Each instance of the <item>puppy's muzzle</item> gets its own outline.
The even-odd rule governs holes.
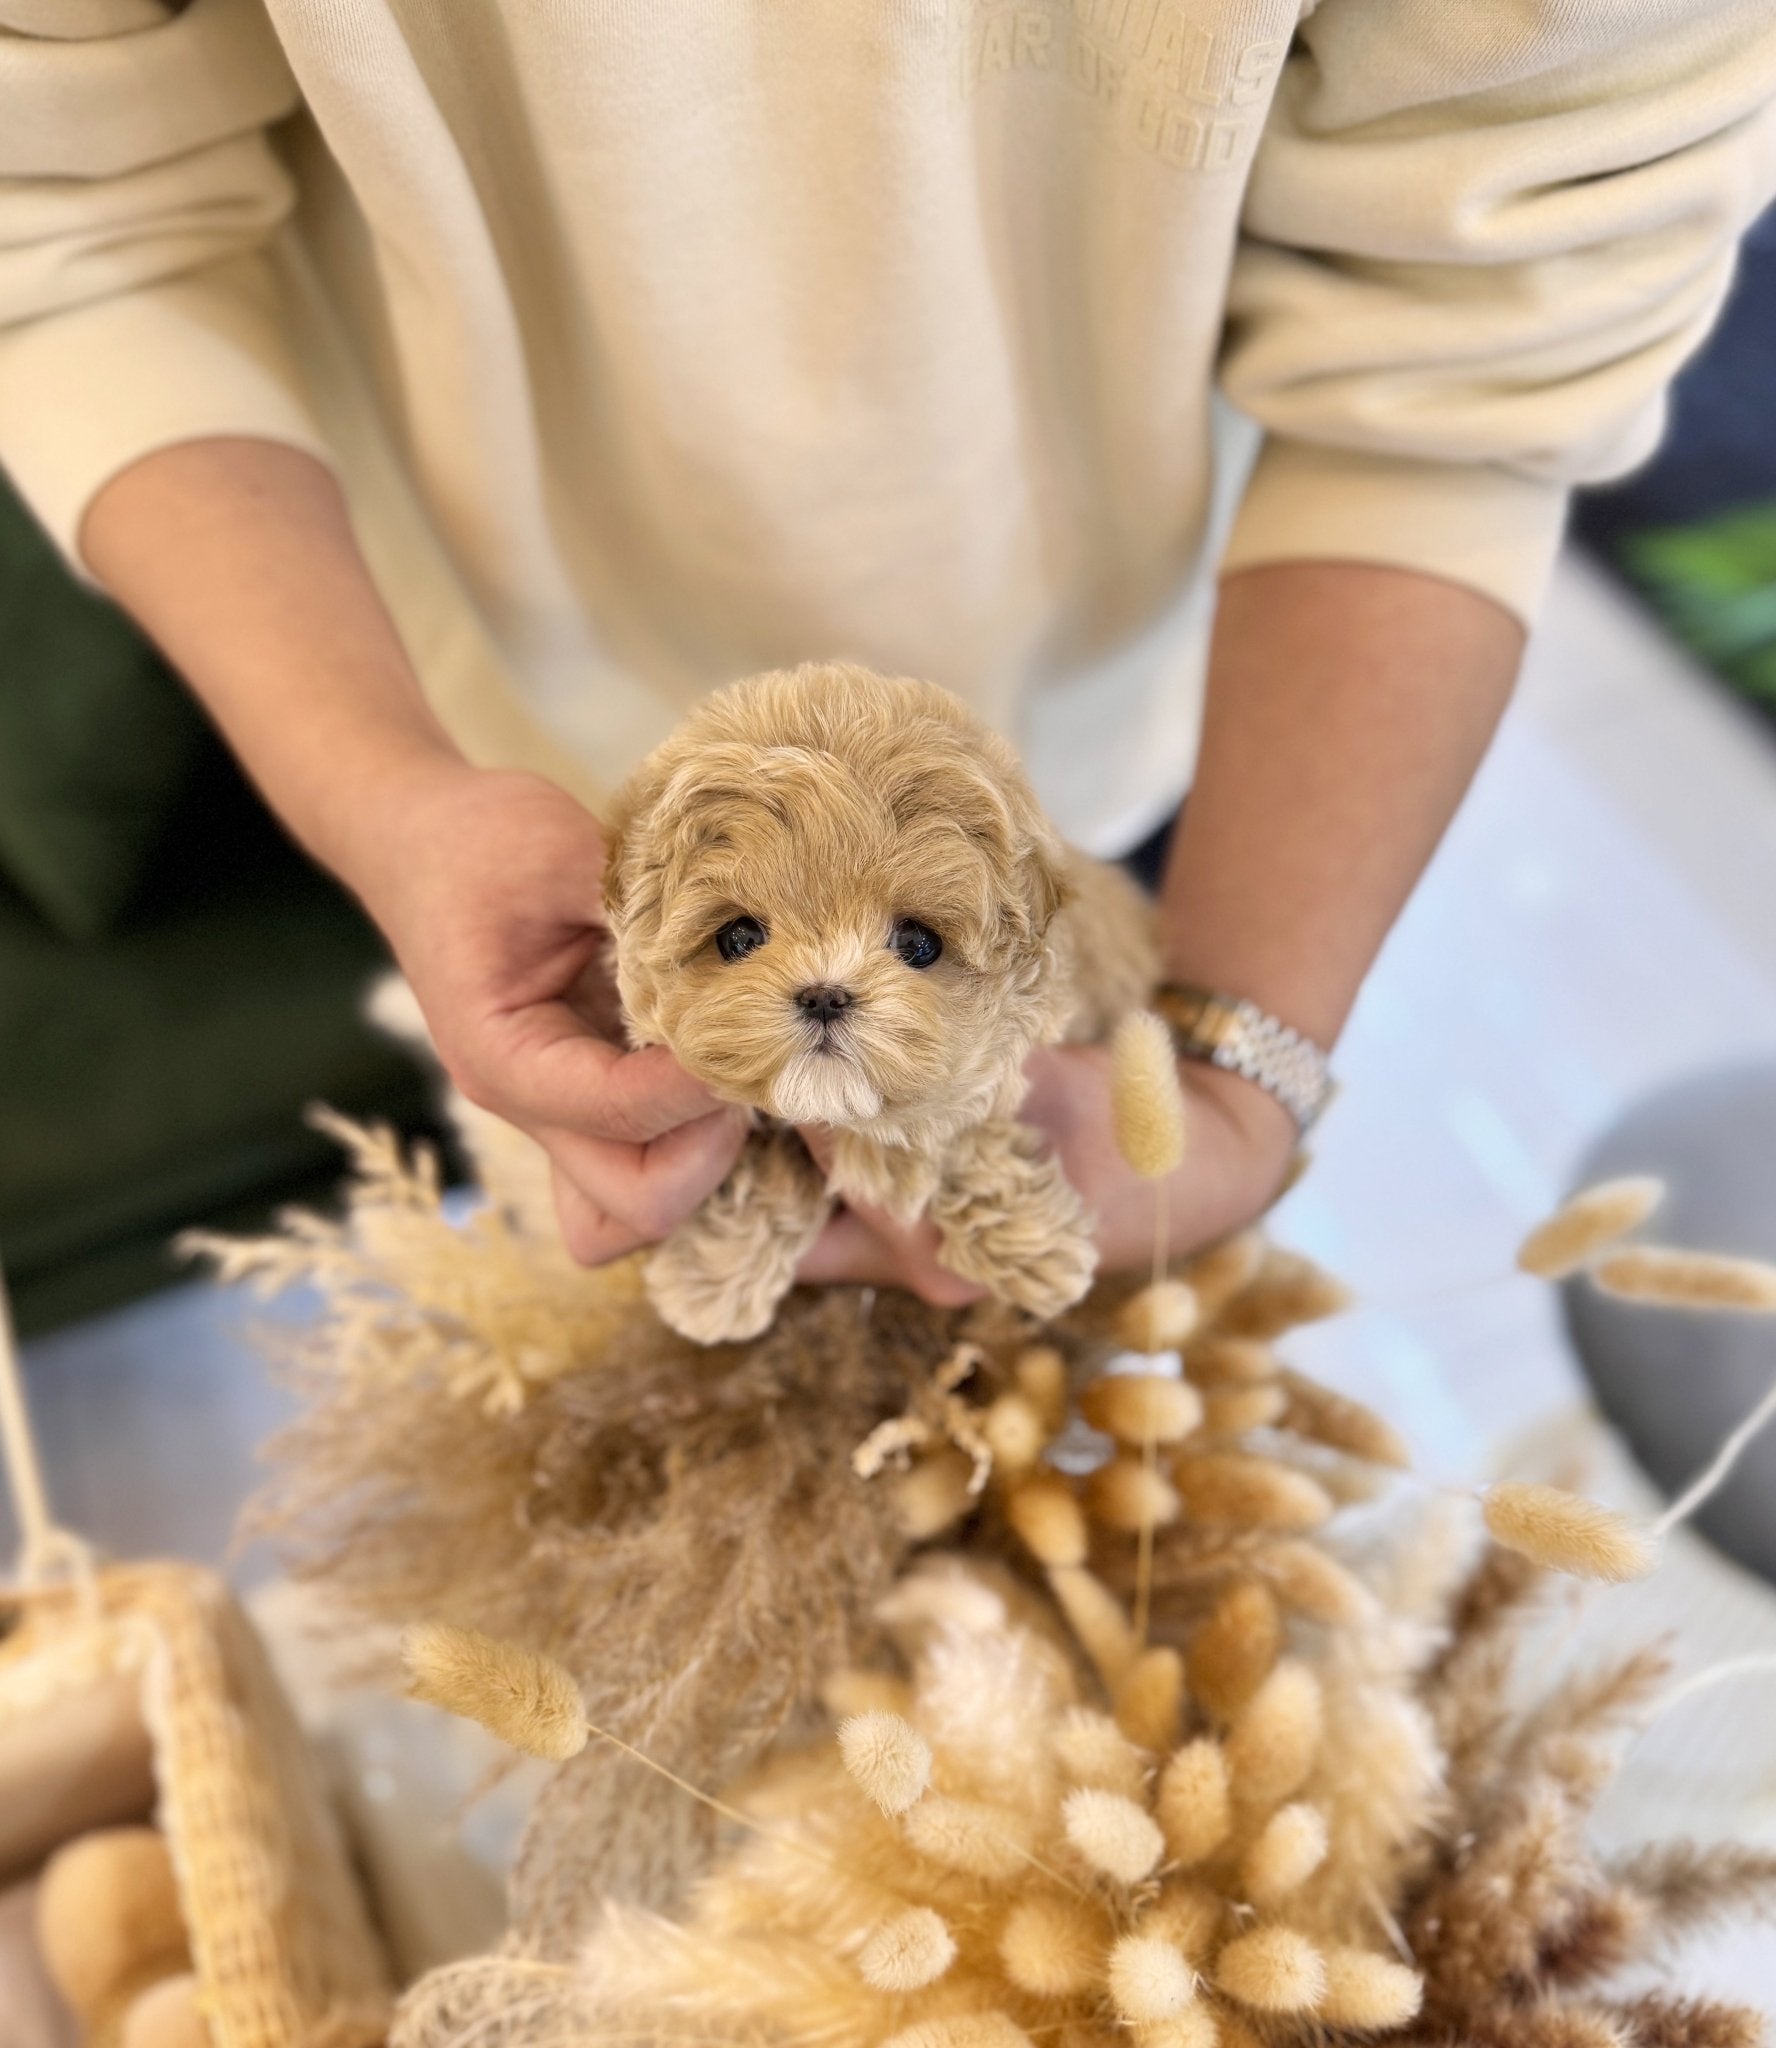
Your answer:
[[[855,998],[852,992],[842,987],[830,984],[813,984],[800,989],[793,999],[798,1010],[824,1032],[829,1031],[853,1005]]]

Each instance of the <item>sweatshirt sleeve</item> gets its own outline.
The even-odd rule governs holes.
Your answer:
[[[1776,9],[1769,0],[1323,0],[1301,26],[1251,173],[1232,278],[1221,376],[1226,395],[1266,432],[1224,559],[1225,569],[1285,559],[1352,558],[1418,569],[1475,587],[1527,620],[1534,614],[1558,546],[1569,486],[1622,474],[1656,447],[1668,383],[1709,330],[1729,285],[1738,237],[1776,190]]]
[[[71,561],[84,508],[108,478],[154,448],[205,435],[234,434],[271,438],[325,453],[281,333],[278,278],[266,249],[293,207],[292,183],[262,131],[297,106],[297,92],[258,0],[193,0],[176,10],[154,0],[0,0],[0,463]]]

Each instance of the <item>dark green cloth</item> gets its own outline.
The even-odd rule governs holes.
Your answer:
[[[0,891],[0,1244],[23,1326],[38,1328],[98,1309],[177,1275],[168,1240],[191,1223],[261,1223],[276,1204],[323,1195],[340,1168],[336,1148],[304,1124],[304,1109],[317,1100],[414,1129],[428,1124],[432,1086],[405,1055],[360,1019],[361,994],[387,963],[381,940],[351,900],[288,844],[217,749],[203,763],[165,843],[148,891],[119,930],[98,944],[72,945]]]
[[[0,482],[0,871],[55,932],[88,940],[109,931],[140,890],[205,742],[204,722],[182,688],[131,624],[111,604],[77,584],[14,495]]]
[[[79,587],[0,478],[0,1247],[22,1326],[35,1330],[98,1311],[177,1276],[170,1240],[190,1225],[258,1228],[281,1203],[324,1201],[341,1170],[337,1150],[303,1121],[314,1101],[418,1131],[430,1129],[433,1083],[360,1016],[363,991],[388,962],[382,942],[358,907],[280,834],[176,680],[118,611]]]

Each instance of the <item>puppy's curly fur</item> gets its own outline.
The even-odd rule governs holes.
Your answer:
[[[635,1043],[663,1043],[717,1094],[762,1118],[730,1180],[653,1255],[648,1291],[665,1321],[704,1343],[742,1339],[762,1332],[837,1196],[936,1221],[946,1264],[1032,1315],[1052,1316],[1085,1293],[1094,1263],[1087,1217],[1057,1167],[1016,1124],[1025,1055],[1037,1044],[1099,1037],[1152,986],[1155,958],[1150,908],[1126,877],[1065,847],[1043,814],[1011,749],[940,688],[838,663],[754,677],[711,698],[632,777],[612,806],[605,897],[619,990]],[[830,1182],[824,1183],[791,1126],[819,1123],[836,1132]]]

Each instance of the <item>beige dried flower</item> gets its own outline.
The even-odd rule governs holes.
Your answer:
[[[1083,1566],[1088,1550],[1088,1531],[1085,1513],[1068,1484],[1057,1472],[1040,1472],[1017,1484],[1006,1498],[1006,1513],[1011,1526],[1038,1562],[1052,1569]]]
[[[1130,2028],[1138,2048],[1228,2048],[1221,2019],[1206,2003],[1197,2000],[1172,2016],[1159,2021],[1135,2024]],[[1255,2041],[1250,2048],[1259,2048]]]
[[[1104,1966],[1105,1942],[1102,1924],[1086,1904],[1068,1897],[1041,1893],[1018,1902],[1008,1915],[1000,1937],[1000,1955],[1008,1978],[1017,1989],[1036,1997],[1065,1998],[1087,1991],[1099,1980]]]
[[[1174,1459],[1173,1475],[1185,1505],[1194,1520],[1240,1528],[1264,1528],[1293,1533],[1317,1528],[1331,1517],[1335,1505],[1329,1493],[1312,1478],[1274,1460],[1234,1451],[1186,1452]]]
[[[586,1747],[590,1735],[578,1686],[562,1666],[540,1653],[472,1631],[437,1622],[408,1628],[402,1639],[402,1657],[410,1696],[479,1723],[505,1743],[528,1754],[557,1763],[577,1755]]]
[[[1185,1107],[1177,1069],[1177,1055],[1166,1023],[1150,1011],[1135,1011],[1122,1018],[1111,1044],[1111,1095],[1113,1126],[1119,1151],[1137,1174],[1149,1179],[1164,1179],[1182,1164],[1185,1146]]]
[[[1227,1944],[1217,1960],[1215,1981],[1221,1989],[1243,2004],[1270,2014],[1312,2013],[1326,1989],[1326,1965],[1317,1948],[1304,1936],[1286,1927],[1262,1927]]]
[[[1052,1742],[1054,1758],[1067,1778],[1076,1784],[1111,1791],[1136,1800],[1143,1796],[1148,1773],[1148,1758],[1122,1730],[1113,1717],[1094,1708],[1079,1706],[1068,1708],[1057,1721]]]
[[[1204,1401],[1196,1389],[1185,1381],[1156,1373],[1109,1373],[1088,1384],[1080,1395],[1080,1411],[1089,1425],[1136,1449],[1149,1442],[1159,1445],[1175,1445],[1191,1434],[1203,1421]]]
[[[1148,1647],[1135,1658],[1115,1693],[1116,1721],[1131,1740],[1150,1752],[1168,1751],[1178,1740],[1185,1698],[1185,1674],[1183,1657],[1169,1645]]]
[[[1352,1296],[1344,1284],[1302,1255],[1267,1244],[1257,1276],[1229,1304],[1217,1326],[1225,1336],[1269,1339],[1300,1325],[1335,1316],[1351,1306]]]
[[[911,1542],[926,1542],[951,1527],[969,1511],[975,1502],[974,1467],[967,1455],[947,1444],[922,1456],[906,1471],[886,1481],[897,1522]]]
[[[1109,1953],[1107,1980],[1111,2001],[1119,2015],[1128,2022],[1160,2021],[1177,2016],[1195,2000],[1198,1976],[1182,1953],[1164,1938],[1144,1933],[1131,1933],[1116,1940]]]
[[[1067,1794],[1061,1813],[1067,1839],[1091,1867],[1123,1884],[1132,1885],[1147,1877],[1161,1860],[1166,1846],[1159,1828],[1143,1806],[1118,1794],[1083,1786]]]
[[[1252,1556],[1252,1567],[1287,1607],[1313,1620],[1333,1625],[1351,1625],[1375,1614],[1377,1604],[1371,1592],[1351,1572],[1310,1542],[1292,1538],[1269,1544]]]
[[[1162,1769],[1157,1787],[1156,1812],[1172,1862],[1186,1866],[1200,1863],[1219,1850],[1233,1829],[1228,1768],[1220,1744],[1210,1737],[1198,1737],[1177,1750]]]
[[[858,1968],[867,1983],[886,1992],[909,1992],[934,1982],[946,1972],[957,1954],[955,1940],[941,1916],[931,1908],[915,1907],[882,1924],[865,1941],[858,1954]]]
[[[1152,1356],[1174,1351],[1186,1344],[1200,1324],[1200,1310],[1192,1288],[1181,1280],[1159,1279],[1132,1295],[1118,1308],[1112,1324],[1115,1340],[1128,1350]]]
[[[1277,1423],[1283,1416],[1289,1402],[1282,1385],[1271,1383],[1246,1386],[1235,1385],[1209,1391],[1205,1396],[1203,1426],[1206,1434],[1212,1437],[1236,1437]]]
[[[987,1408],[981,1422],[981,1432],[991,1452],[994,1471],[1004,1477],[1013,1477],[1036,1466],[1052,1432],[1035,1403],[1025,1393],[1013,1391],[1000,1394]]]
[[[1034,1344],[1017,1352],[1013,1366],[1013,1376],[1018,1390],[1032,1404],[1050,1435],[1058,1432],[1066,1422],[1068,1407],[1068,1378],[1065,1360],[1052,1344]]]
[[[1256,1277],[1263,1262],[1265,1246],[1261,1232],[1250,1228],[1230,1236],[1194,1255],[1184,1267],[1184,1276],[1198,1297],[1205,1323],[1219,1316],[1228,1303]]]
[[[1029,1829],[1023,1815],[1016,1810],[973,1799],[929,1793],[906,1811],[901,1822],[908,1843],[922,1855],[948,1869],[999,1882],[1017,1875],[1028,1866],[1030,1855]]]
[[[1324,1862],[1330,1842],[1325,1817],[1314,1807],[1304,1803],[1293,1803],[1277,1808],[1246,1852],[1241,1865],[1241,1884],[1247,1898],[1258,1907],[1274,1907],[1301,1887]]]
[[[1254,1580],[1238,1580],[1227,1588],[1191,1640],[1188,1662],[1190,1690],[1221,1721],[1231,1721],[1245,1706],[1275,1665],[1282,1644],[1282,1625],[1275,1598],[1264,1584]]]
[[[1590,1268],[1592,1280],[1607,1293],[1645,1304],[1701,1310],[1731,1310],[1776,1315],[1776,1264],[1750,1258],[1658,1247],[1636,1247],[1602,1258]]]
[[[1224,1335],[1217,1330],[1215,1334],[1205,1336],[1190,1344],[1184,1356],[1184,1376],[1200,1388],[1209,1389],[1260,1384],[1275,1380],[1280,1370],[1280,1361],[1270,1345],[1257,1339]]]
[[[1287,1399],[1283,1426],[1299,1435],[1368,1462],[1404,1470],[1411,1461],[1404,1439],[1386,1420],[1361,1403],[1322,1386],[1301,1374],[1285,1370],[1280,1377]]]
[[[1180,1511],[1179,1493],[1165,1474],[1139,1456],[1123,1453],[1088,1474],[1084,1487],[1085,1504],[1092,1518],[1109,1529],[1126,1534],[1136,1534],[1144,1528],[1158,1528],[1175,1521]]]
[[[930,1781],[932,1757],[929,1745],[916,1728],[898,1714],[876,1710],[854,1715],[840,1723],[837,1740],[846,1769],[864,1792],[886,1815],[902,1814],[922,1798]]]
[[[1522,1482],[1506,1482],[1491,1487],[1482,1498],[1486,1527],[1497,1542],[1542,1566],[1583,1578],[1622,1582],[1645,1577],[1657,1566],[1659,1551],[1655,1537],[1622,1515],[1595,1502],[1556,1487]]]
[[[1392,1958],[1349,1947],[1333,1947],[1324,1952],[1325,1986],[1316,2008],[1316,2016],[1327,2024],[1365,2030],[1380,2030],[1402,2027],[1417,2016],[1423,2001],[1423,1981],[1418,1973]]]
[[[1302,1787],[1313,1765],[1322,1735],[1322,1688],[1313,1670],[1299,1659],[1283,1659],[1264,1680],[1228,1734],[1225,1752],[1236,1802],[1267,1805],[1290,1797]]]
[[[1084,1567],[1050,1568],[1049,1583],[1068,1622],[1112,1693],[1122,1684],[1140,1651],[1132,1625],[1120,1602],[1103,1582]]]
[[[1562,1279],[1583,1267],[1600,1251],[1632,1231],[1653,1214],[1666,1194],[1663,1182],[1647,1175],[1601,1182],[1579,1192],[1525,1238],[1516,1257],[1521,1271],[1546,1279]]]
[[[1179,1949],[1194,1965],[1203,1966],[1216,1948],[1228,1917],[1228,1901],[1207,1883],[1194,1878],[1185,1880],[1167,1879],[1157,1897],[1139,1917],[1139,1931],[1160,1937]]]

